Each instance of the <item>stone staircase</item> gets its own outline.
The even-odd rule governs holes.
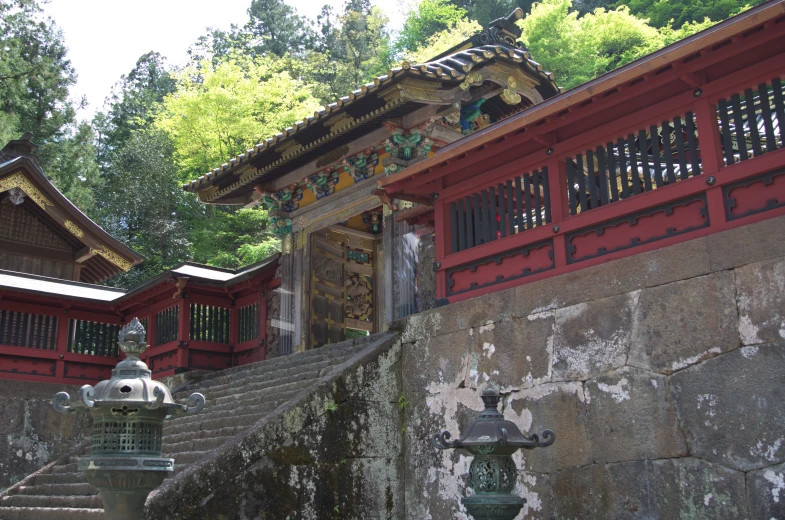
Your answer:
[[[207,404],[201,413],[191,416],[182,416],[165,422],[163,440],[164,456],[175,458],[175,475],[187,469],[220,447],[237,441],[257,423],[283,405],[299,399],[306,399],[322,378],[337,370],[338,366],[356,357],[361,357],[365,349],[373,348],[375,337],[371,336],[300,353],[208,374],[199,380],[177,389],[174,394],[175,399],[181,401],[195,390],[205,395]],[[101,500],[96,491],[77,470],[77,458],[87,453],[89,447],[85,445],[78,451],[55,461],[0,494],[0,520],[91,520],[104,518]]]

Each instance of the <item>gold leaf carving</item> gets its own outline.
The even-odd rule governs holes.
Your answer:
[[[0,193],[7,191],[13,188],[19,188],[32,200],[42,208],[44,209],[48,206],[54,206],[52,202],[47,199],[21,172],[17,172],[0,180]]]
[[[84,237],[84,231],[69,220],[64,220],[64,227],[70,232],[74,235],[80,238]]]
[[[101,247],[97,249],[91,248],[90,251],[91,253],[100,255],[113,264],[125,271],[129,271],[133,265],[132,263],[126,260],[118,254],[110,249],[103,246],[99,246]]]
[[[337,161],[345,155],[349,150],[348,144],[333,150],[319,158],[316,163],[316,168],[321,168]]]

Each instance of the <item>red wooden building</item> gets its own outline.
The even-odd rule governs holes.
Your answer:
[[[433,156],[403,170],[377,180],[383,199],[424,202],[406,215],[412,222],[435,224],[437,296],[451,303],[785,214],[785,90],[785,9],[782,1],[769,2],[567,92],[562,93],[440,150]]]
[[[34,153],[35,147],[28,136],[8,144],[0,153],[0,378],[75,384],[107,379],[120,356],[116,340],[120,326],[134,316],[145,322],[149,347],[143,358],[158,378],[193,369],[217,370],[264,359],[277,350],[279,283],[275,277],[278,256],[237,271],[185,263],[130,291],[96,285],[142,261],[142,257],[107,234],[66,199],[43,174]]]

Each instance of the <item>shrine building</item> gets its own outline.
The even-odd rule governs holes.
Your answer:
[[[282,352],[299,351],[385,330],[390,322],[438,305],[434,273],[434,215],[430,193],[390,198],[377,186],[379,178],[401,173],[469,135],[475,135],[560,93],[552,74],[544,71],[520,42],[521,29],[514,23],[524,15],[518,8],[509,17],[496,20],[483,31],[423,64],[404,63],[278,134],[185,186],[207,204],[262,205],[270,211],[276,232],[282,239],[281,280]]]

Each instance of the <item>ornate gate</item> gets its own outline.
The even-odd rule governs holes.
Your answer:
[[[374,286],[375,240],[373,235],[350,229],[333,227],[312,234],[311,283],[311,346],[315,348],[326,344],[340,342],[348,337],[374,333]]]

